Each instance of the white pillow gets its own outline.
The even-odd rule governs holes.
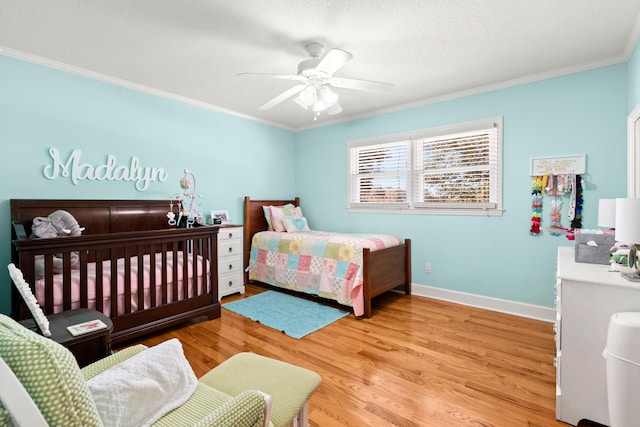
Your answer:
[[[305,217],[297,218],[289,216],[282,216],[282,223],[287,232],[291,232],[310,231],[307,221]]]
[[[168,412],[182,405],[191,397],[197,386],[197,379],[184,355],[180,341],[174,338],[147,349],[91,378],[87,384],[95,400],[98,412],[105,426],[149,426]]]

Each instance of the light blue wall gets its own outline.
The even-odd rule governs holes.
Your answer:
[[[10,219],[9,198],[167,199],[178,191],[183,169],[188,168],[196,174],[197,192],[203,196],[203,210],[226,209],[235,222],[242,223],[242,198],[246,195],[257,197],[287,197],[295,192],[293,170],[289,167],[294,161],[294,136],[291,132],[228,115],[145,94],[6,57],[0,55],[0,138],[2,149],[0,160],[0,265],[5,266],[10,262]],[[151,183],[147,191],[137,191],[132,182],[112,181],[81,181],[75,186],[67,179],[47,180],[43,174],[43,167],[52,163],[47,151],[51,147],[57,147],[65,158],[75,149],[81,149],[83,162],[95,165],[103,163],[109,154],[116,156],[118,165],[128,165],[132,156],[138,157],[142,166],[163,167],[169,174],[167,181]],[[9,295],[10,281],[6,268],[0,269],[0,312],[8,313],[10,309]]]
[[[297,192],[312,228],[335,230],[384,232],[412,239],[413,283],[549,307],[553,306],[557,246],[573,244],[563,237],[554,237],[546,233],[536,237],[529,235],[531,212],[531,180],[529,172],[530,158],[587,154],[587,189],[584,195],[584,228],[597,228],[597,199],[626,196],[626,63],[449,101],[302,132],[296,136]],[[347,213],[346,208],[347,140],[362,138],[495,117],[504,117],[503,151],[504,165],[503,205],[505,210],[503,217],[474,217],[396,214],[392,215]],[[424,262],[432,263],[432,274],[424,273]],[[549,225],[549,204],[544,209],[545,224]],[[563,218],[563,227],[570,224]]]
[[[640,104],[640,40],[636,45],[634,50],[628,62],[628,108],[629,114],[638,105]]]

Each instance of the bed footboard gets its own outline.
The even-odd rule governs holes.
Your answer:
[[[403,285],[406,296],[411,294],[411,243],[410,239],[405,239],[404,244],[377,251],[371,251],[365,248],[363,251],[363,282],[364,304],[364,317],[371,317],[372,312],[371,303],[372,298]]]
[[[107,314],[113,321],[112,342],[117,343],[198,317],[206,316],[212,319],[220,316],[220,306],[217,294],[217,227],[199,227],[187,229],[169,229],[98,234],[54,239],[29,239],[20,230],[20,224],[14,224],[14,263],[18,265],[46,314],[78,308],[92,308]],[[62,272],[54,271],[54,257],[62,260]],[[19,318],[24,316],[24,310],[20,310]]]

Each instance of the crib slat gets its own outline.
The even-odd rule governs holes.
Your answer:
[[[124,250],[123,260],[124,264],[124,314],[128,314],[132,312],[131,305],[131,288],[133,285],[131,282],[131,254],[130,247],[125,247]],[[117,283],[118,276],[115,276],[116,280],[111,279]],[[114,260],[111,261],[114,262]],[[115,294],[118,295],[118,293]]]
[[[161,296],[162,304],[165,305],[167,304],[167,286],[168,278],[167,257],[167,253],[168,249],[166,241],[161,244],[162,251],[161,258],[161,275],[162,273],[161,282]]]
[[[102,249],[96,250],[94,255],[95,261],[96,276],[95,279],[95,298],[96,310],[105,313],[105,308],[103,303],[104,297],[104,287],[103,280],[104,274],[103,267],[104,257],[104,253]]]
[[[178,251],[179,247],[178,242],[174,241],[172,243],[172,266],[173,264],[172,273],[172,279],[171,281],[172,285],[171,290],[172,288],[172,301],[177,301],[178,299]]]
[[[80,307],[87,308],[89,307],[88,302],[88,297],[87,274],[87,264],[88,260],[87,251],[79,251],[79,264],[80,286]]]
[[[118,308],[119,296],[117,286],[117,279],[118,275],[117,268],[117,254],[113,247],[110,251],[110,268],[111,272],[110,287],[111,316],[113,317],[117,316],[119,312]]]
[[[156,249],[156,245],[152,243],[150,247],[149,256],[150,256],[149,273],[149,295],[150,307],[156,307],[156,296],[157,292],[156,275]]]
[[[72,308],[71,273],[70,252],[64,252],[63,255],[63,265],[62,269],[63,281],[63,310],[69,310]]]
[[[198,238],[193,240],[192,250],[192,278],[190,282],[192,290],[191,293],[192,296],[197,296],[201,294],[198,291],[198,284],[199,280],[198,273],[198,268],[200,261],[200,256],[199,258],[201,243],[202,245],[202,239]]]
[[[45,284],[44,282],[45,290],[45,314],[54,314],[54,299],[53,270],[53,254],[44,254],[44,274]]]
[[[142,245],[138,245],[137,248],[137,277],[137,311],[144,309],[145,296],[144,281],[144,253]],[[151,259],[149,262],[151,263]]]
[[[182,285],[182,294],[184,298],[187,298],[189,294],[189,271],[188,267],[189,259],[190,246],[193,241],[189,240],[184,240],[182,248],[182,278],[183,276]]]

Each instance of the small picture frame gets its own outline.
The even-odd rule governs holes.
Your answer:
[[[211,224],[214,225],[230,224],[231,222],[230,218],[229,217],[228,211],[224,210],[211,210]]]

